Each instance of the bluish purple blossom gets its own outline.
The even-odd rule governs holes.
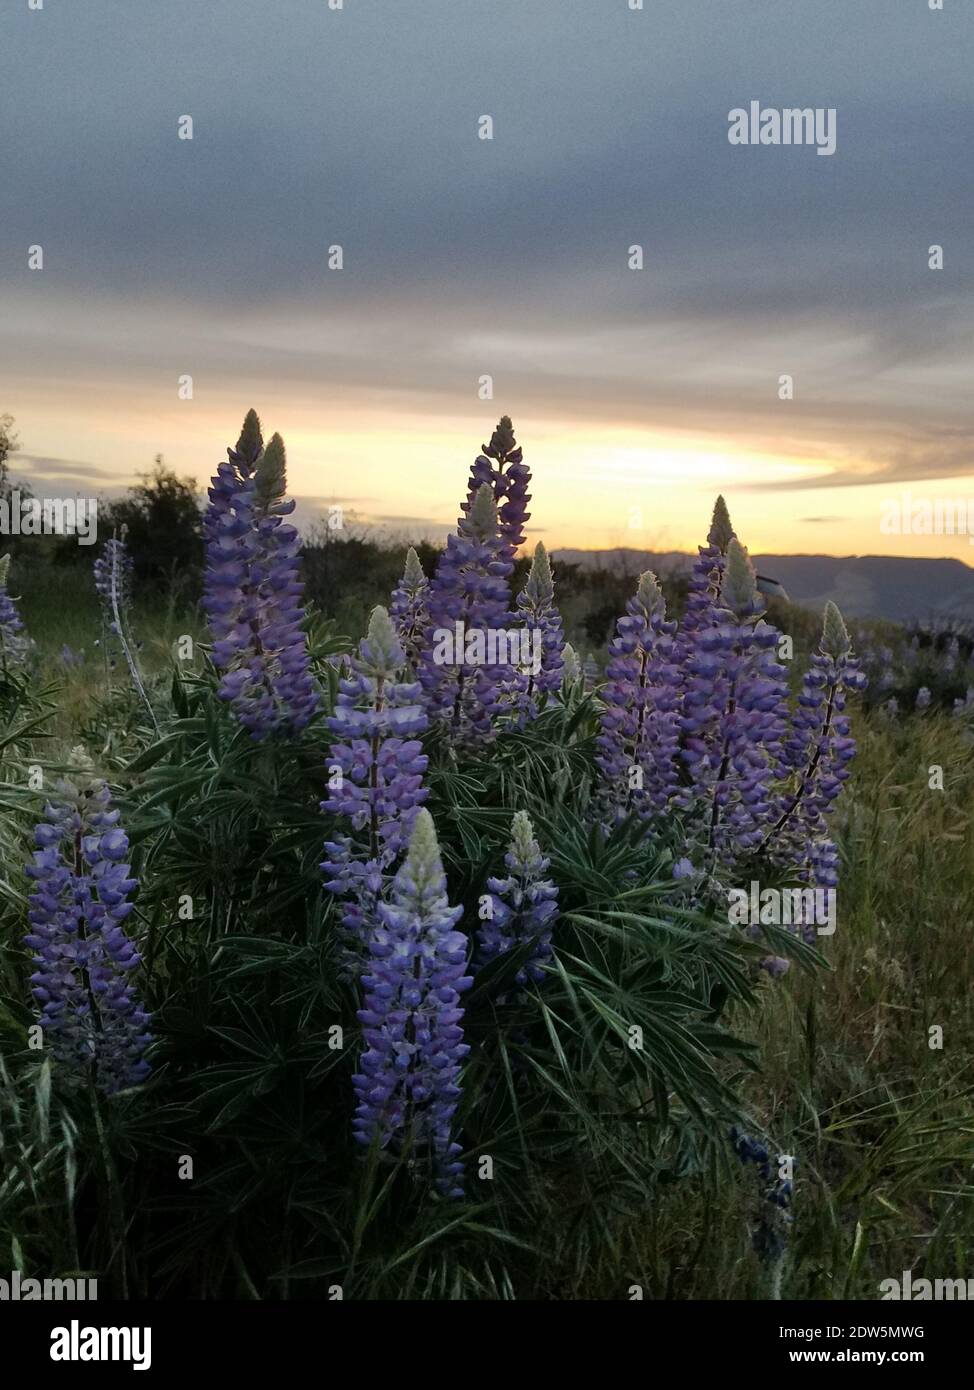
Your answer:
[[[416,670],[424,643],[429,622],[429,606],[430,586],[414,548],[410,547],[407,554],[403,575],[398,586],[393,592],[389,611],[394,622],[399,642],[404,654],[406,663],[412,671]]]
[[[430,589],[430,620],[418,670],[432,723],[444,724],[454,743],[472,745],[488,740],[494,732],[494,719],[502,710],[504,693],[514,680],[507,634],[513,628],[508,579],[513,566],[498,535],[496,506],[490,488],[483,484],[467,517],[462,519],[440,557]]]
[[[0,559],[0,672],[21,667],[26,663],[33,644],[27,636],[15,601],[8,591],[8,581],[10,558],[9,553]]]
[[[726,566],[727,550],[730,542],[736,538],[724,498],[720,494],[716,499],[706,547],[698,547],[698,555],[692,566],[683,615],[680,623],[678,641],[679,660],[684,660],[691,649],[697,632],[718,622],[717,610]]]
[[[467,938],[455,928],[463,909],[450,907],[433,819],[424,808],[416,816],[408,853],[391,886],[390,901],[376,903],[376,920],[369,935],[369,962],[363,975],[364,1006],[360,1012],[364,1046],[353,1082],[358,1101],[353,1131],[359,1144],[408,1149],[413,1158],[429,1164],[439,1190],[447,1197],[463,1196],[461,1150],[451,1131],[459,1098],[462,1061],[470,1049],[463,1041],[461,995],[473,982],[465,972]]]
[[[682,716],[683,738],[681,753],[692,782],[675,800],[687,810],[695,834],[712,864],[729,868],[741,857],[759,848],[774,811],[773,781],[780,767],[787,709],[787,688],[784,668],[775,660],[779,632],[760,618],[764,608],[745,549],[736,539],[729,541],[726,568],[713,625],[697,629],[687,657]]]
[[[471,466],[467,499],[462,505],[463,513],[470,514],[479,490],[485,483],[490,487],[497,507],[498,533],[504,558],[513,563],[516,551],[525,540],[524,527],[531,514],[526,509],[531,495],[527,490],[530,485],[531,473],[524,461],[521,448],[517,446],[510,417],[503,416],[493,433],[489,445],[482,446],[482,453]]]
[[[559,689],[562,685],[564,661],[564,636],[560,614],[554,602],[554,585],[550,562],[543,544],[538,542],[528,579],[517,601],[517,609],[530,650],[529,661],[520,660],[515,671],[512,700],[522,722],[535,718],[550,693]]]
[[[596,757],[601,776],[601,799],[609,820],[635,813],[647,818],[663,813],[677,786],[682,672],[676,662],[675,623],[666,619],[664,598],[655,576],[648,571],[641,576],[635,595],[627,602],[626,614],[617,621],[617,633],[610,645],[605,684],[600,692],[604,707],[601,714]]]
[[[126,617],[131,603],[134,563],[124,538],[114,536],[105,543],[101,554],[94,560],[93,569],[94,583],[101,611],[103,631],[118,636],[118,626],[115,616],[116,605],[123,622]]]
[[[487,878],[486,912],[477,931],[477,962],[480,967],[518,946],[530,943],[532,949],[515,976],[516,983],[522,987],[530,981],[540,982],[545,976],[544,964],[552,955],[552,930],[558,914],[558,888],[546,874],[550,861],[542,855],[527,813],[519,810],[513,818],[511,843],[505,857],[507,876]]]
[[[121,926],[134,908],[128,897],[137,885],[127,861],[128,841],[104,781],[93,776],[91,764],[80,749],[73,751],[67,776],[57,783],[54,801],[45,807],[45,820],[36,827],[34,860],[25,871],[35,884],[29,900],[30,929],[24,940],[33,952],[32,993],[41,1010],[40,1022],[55,1059],[80,1077],[90,1077],[100,1089],[109,1094],[144,1080],[150,1069],[143,1053],[151,1040],[150,1018],[140,1004],[131,979],[141,957]]]
[[[781,751],[781,771],[791,781],[779,798],[774,819],[765,838],[764,846],[800,865],[805,859],[805,846],[827,837],[827,816],[845,781],[856,749],[846,705],[848,694],[861,691],[866,684],[859,663],[852,654],[850,638],[838,608],[831,601],[826,605],[820,649],[813,654],[802,681],[797,707]]]
[[[305,727],[318,709],[318,696],[311,673],[302,602],[303,585],[299,577],[300,539],[296,528],[282,520],[294,510],[294,502],[285,500],[286,466],[284,443],[276,434],[264,450],[257,415],[249,411],[239,442],[212,480],[204,526],[207,560],[203,602],[213,638],[213,661],[223,674],[218,690],[256,741],[277,732],[296,733]]]
[[[741,1132],[735,1125],[730,1131],[730,1138],[736,1154],[744,1166],[753,1165],[761,1202],[752,1236],[754,1249],[763,1260],[773,1264],[780,1260],[786,1249],[788,1230],[793,1221],[791,1206],[794,1193],[793,1176],[798,1160],[789,1155],[778,1154],[773,1163],[771,1153],[765,1144]]]
[[[353,834],[325,843],[327,889],[347,899],[343,920],[347,932],[362,943],[377,900],[387,881],[389,872],[406,847],[417,810],[428,794],[422,783],[428,760],[418,739],[428,726],[418,683],[401,681],[405,658],[387,610],[378,606],[372,613],[368,632],[351,663],[351,676],[341,680],[335,713],[327,722],[338,738],[329,751],[329,797],[321,803],[323,811],[349,819]]]

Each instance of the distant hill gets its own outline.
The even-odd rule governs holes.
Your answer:
[[[974,570],[956,558],[918,558],[881,556],[835,557],[820,555],[796,555],[758,554],[751,557],[758,572],[780,582],[793,602],[819,611],[831,599],[848,617],[872,617],[898,621],[935,616],[974,619]],[[619,548],[611,550],[560,549],[553,552],[555,561],[634,576],[648,567],[668,574],[688,569],[692,558],[680,552],[657,553]]]

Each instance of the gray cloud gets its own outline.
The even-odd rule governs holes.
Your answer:
[[[5,219],[0,262],[7,328],[0,339],[0,369],[14,385],[2,405],[15,411],[17,380],[83,381],[115,393],[183,371],[248,392],[272,379],[315,401],[401,402],[434,412],[462,397],[485,371],[512,412],[767,439],[782,453],[855,454],[871,472],[839,471],[784,487],[854,486],[970,472],[970,406],[960,387],[974,366],[974,296],[970,280],[974,187],[966,177],[974,102],[969,81],[974,39],[970,16],[900,6],[891,18],[889,0],[650,5],[641,13],[574,0],[403,0],[398,4],[352,3],[339,13],[303,0],[168,0],[164,7],[89,0],[40,12],[8,6],[1,17]],[[753,97],[768,103],[836,106],[839,151],[826,160],[809,149],[737,149],[726,142],[727,111]],[[333,241],[345,246],[345,270],[329,273],[324,258]],[[45,272],[26,270],[26,246],[44,244]],[[795,401],[777,402],[777,378],[795,375]],[[945,270],[927,269],[927,246],[945,245]],[[494,141],[475,138],[480,114],[494,115]],[[626,250],[642,244],[646,269],[628,271]],[[194,140],[176,140],[180,115],[194,116]]]

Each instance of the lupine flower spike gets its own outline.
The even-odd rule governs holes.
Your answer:
[[[470,514],[481,485],[487,484],[491,488],[497,508],[498,530],[505,558],[513,563],[516,551],[524,541],[524,524],[531,518],[526,508],[532,496],[527,490],[530,485],[531,473],[516,442],[510,417],[502,416],[488,445],[482,445],[482,453],[471,466],[467,500],[462,506],[463,513]]]
[[[114,609],[118,608],[123,621],[127,616],[132,596],[133,561],[124,538],[124,527],[123,537],[114,536],[105,543],[102,553],[94,560],[93,567],[94,583],[101,611],[103,631],[117,636],[117,626]]]
[[[527,582],[517,601],[523,632],[528,638],[529,657],[527,661],[522,660],[516,671],[513,698],[522,722],[535,718],[550,693],[561,687],[564,662],[564,637],[560,615],[554,601],[554,585],[550,562],[543,544],[538,542]]]
[[[736,538],[723,495],[716,498],[706,547],[698,547],[698,556],[692,567],[684,613],[680,626],[680,644],[685,654],[692,645],[694,636],[699,629],[709,627],[717,620],[716,613],[718,600],[723,582],[728,546]]]
[[[430,620],[419,669],[431,721],[444,723],[455,744],[475,744],[489,739],[494,731],[494,719],[502,707],[502,696],[514,677],[508,658],[506,633],[512,624],[508,578],[513,567],[498,533],[496,505],[489,485],[481,485],[468,516],[462,519],[440,557],[430,589]],[[497,639],[502,632],[505,636],[503,653]]]
[[[26,663],[33,644],[27,636],[15,602],[8,590],[9,569],[11,557],[9,553],[0,558],[0,673],[21,667]]]
[[[735,538],[729,542],[723,583],[713,626],[698,628],[687,658],[682,722],[684,735],[681,755],[691,774],[693,784],[676,799],[690,814],[710,865],[731,867],[739,857],[755,851],[761,844],[774,811],[772,783],[780,765],[787,699],[786,673],[775,657],[779,632],[760,618],[764,607],[746,551]]]
[[[376,921],[369,940],[370,961],[362,980],[365,1007],[360,1011],[364,1047],[353,1082],[358,1102],[354,1124],[355,1138],[362,1144],[398,1148],[409,1146],[412,1158],[429,1162],[439,1191],[450,1198],[463,1196],[461,1152],[451,1132],[459,1098],[462,1060],[470,1049],[463,1041],[461,995],[473,982],[465,972],[467,938],[455,928],[463,909],[450,907],[433,819],[424,808],[416,816],[407,856],[392,884],[390,901],[376,903]]]
[[[24,940],[34,953],[33,995],[41,1009],[40,1023],[55,1059],[79,1077],[89,1078],[108,1094],[143,1081],[150,1069],[144,1054],[150,1040],[150,1019],[137,998],[132,978],[141,958],[122,925],[133,909],[129,896],[137,886],[127,861],[128,841],[104,781],[94,776],[92,764],[81,748],[72,751],[66,776],[56,784],[55,795],[35,833],[36,850],[26,872],[34,883],[29,910],[30,929]]]
[[[676,624],[666,619],[664,598],[655,576],[648,570],[640,578],[636,594],[628,601],[626,615],[617,621],[617,635],[610,644],[606,683],[601,692],[605,706],[600,721],[596,758],[602,779],[602,799],[608,821],[635,813],[647,819],[664,811],[676,790],[678,774],[679,708],[681,673],[674,661]]]
[[[483,965],[520,945],[531,943],[532,948],[527,960],[514,976],[518,985],[542,981],[545,974],[543,965],[552,955],[552,930],[558,914],[556,885],[545,875],[550,861],[542,855],[528,813],[518,810],[513,819],[511,843],[504,860],[509,874],[503,878],[492,877],[487,880],[486,904],[488,913],[478,928],[478,964]]]
[[[429,623],[429,582],[425,575],[415,549],[410,547],[407,554],[403,576],[398,587],[393,592],[390,610],[407,663],[411,670],[416,670]]]
[[[208,556],[203,601],[213,638],[213,660],[223,676],[218,690],[256,741],[277,732],[296,733],[305,727],[318,709],[318,697],[311,673],[307,640],[303,630],[302,583],[299,577],[300,539],[296,528],[282,519],[294,511],[294,502],[286,500],[286,460],[283,440],[275,434],[264,450],[258,417],[250,410],[237,445],[212,480],[204,528]]]
[[[347,899],[343,919],[352,953],[345,963],[349,967],[358,958],[374,913],[374,905],[409,838],[416,811],[428,794],[422,783],[428,760],[417,737],[428,727],[417,683],[401,681],[405,659],[389,614],[381,605],[372,612],[368,632],[351,662],[352,676],[342,680],[334,716],[327,722],[340,740],[332,745],[329,758],[329,797],[321,803],[323,811],[348,818],[354,834],[325,843],[327,889]]]
[[[847,778],[855,748],[846,707],[847,695],[863,690],[866,681],[851,650],[851,639],[838,609],[832,602],[826,604],[821,644],[804,676],[790,732],[782,747],[782,771],[792,779],[789,787],[778,799],[774,818],[761,847],[780,862],[797,864],[801,880],[816,888],[834,888],[837,883],[838,853],[828,834],[828,815]],[[806,936],[814,937],[814,922],[806,923]]]

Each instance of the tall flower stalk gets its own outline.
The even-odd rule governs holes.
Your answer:
[[[641,576],[635,595],[627,602],[626,614],[618,620],[616,636],[610,644],[606,683],[600,694],[604,703],[596,745],[596,760],[601,776],[601,802],[608,820],[636,813],[647,819],[664,812],[677,789],[680,712],[681,671],[674,661],[676,624],[666,619],[664,597],[655,576],[649,570]]]
[[[393,591],[390,610],[407,664],[414,672],[417,668],[429,623],[429,604],[430,586],[415,549],[410,547],[407,554],[403,575],[397,588]]]
[[[498,531],[496,505],[489,485],[482,484],[468,515],[459,522],[457,533],[449,537],[446,550],[441,554],[430,589],[429,608],[430,618],[419,670],[431,721],[445,728],[454,744],[474,745],[488,740],[494,732],[494,723],[514,674],[505,642],[501,653],[497,638],[512,627],[508,578],[513,567]]]
[[[729,545],[736,537],[725,500],[722,495],[718,495],[714,507],[706,546],[698,547],[698,555],[692,567],[683,616],[680,625],[680,646],[684,656],[689,653],[698,630],[712,626],[718,619],[719,600],[725,573]]]
[[[412,1159],[428,1163],[438,1189],[446,1197],[463,1197],[461,1149],[453,1137],[453,1124],[459,1098],[462,1061],[470,1049],[463,1041],[461,995],[473,982],[466,972],[466,936],[455,929],[463,908],[451,908],[433,820],[424,808],[416,816],[407,856],[392,882],[389,901],[376,903],[376,920],[369,937],[369,963],[362,979],[365,1003],[360,1013],[364,1046],[353,1082],[357,1099],[354,1134],[361,1145],[408,1150]]]
[[[536,717],[550,694],[561,687],[564,662],[564,634],[560,615],[554,601],[554,584],[550,561],[544,546],[538,542],[527,581],[517,600],[517,611],[528,642],[529,654],[527,662],[523,658],[516,669],[513,690],[513,702],[522,723]]]
[[[106,666],[108,661],[107,648],[108,632],[117,637],[134,686],[145,708],[157,737],[161,731],[149,698],[128,629],[128,620],[131,602],[132,561],[125,544],[123,527],[122,538],[114,537],[108,542],[99,568],[99,561],[95,562],[95,583],[103,608],[103,634],[106,644]]]
[[[478,929],[478,965],[482,966],[522,945],[531,945],[528,957],[515,976],[516,983],[523,987],[530,981],[539,982],[545,977],[544,964],[552,955],[552,932],[558,913],[558,888],[546,874],[550,862],[542,854],[527,812],[518,811],[513,818],[511,843],[505,856],[506,876],[487,878],[487,912]]]
[[[812,654],[810,665],[804,676],[789,736],[782,747],[782,765],[792,776],[792,785],[781,795],[777,814],[764,839],[762,849],[771,849],[796,836],[803,842],[824,839],[827,833],[827,816],[849,774],[848,765],[856,751],[846,704],[848,694],[863,690],[865,683],[858,660],[853,656],[850,636],[838,608],[830,601],[825,606],[823,629],[819,650]]]
[[[238,443],[212,480],[204,526],[207,560],[203,602],[213,638],[213,660],[223,675],[218,690],[256,741],[277,733],[295,734],[305,727],[317,711],[319,701],[311,671],[302,604],[303,584],[299,577],[301,545],[297,529],[283,520],[294,511],[294,501],[286,499],[286,458],[283,440],[276,433],[264,449],[258,416],[249,411]]]
[[[32,644],[26,633],[15,601],[8,591],[9,570],[11,557],[9,553],[0,558],[0,673],[5,675],[10,671],[23,667],[26,663]]]
[[[360,958],[377,902],[388,881],[388,875],[406,847],[416,812],[429,793],[422,783],[428,762],[418,738],[428,726],[418,683],[401,680],[406,659],[387,610],[378,606],[372,613],[367,634],[351,662],[351,677],[341,680],[335,713],[327,722],[338,739],[331,747],[329,758],[329,795],[321,804],[323,811],[349,820],[353,833],[325,843],[326,888],[346,899],[342,921],[350,938],[346,967]]]
[[[139,1002],[132,979],[141,957],[121,925],[134,909],[129,896],[137,886],[127,861],[129,845],[104,780],[95,777],[92,765],[82,749],[72,751],[66,776],[56,784],[54,800],[45,807],[45,820],[35,828],[36,850],[26,872],[35,885],[28,901],[30,929],[24,940],[33,951],[32,993],[41,1010],[40,1022],[56,1060],[78,1076],[88,1078],[107,1095],[143,1081],[150,1070],[144,1054],[150,1040],[150,1018]]]
[[[531,497],[529,491],[531,473],[516,442],[510,417],[502,416],[488,445],[482,445],[482,452],[471,465],[467,499],[462,505],[462,511],[469,516],[481,487],[486,484],[490,487],[497,507],[498,529],[504,557],[513,564],[516,551],[525,542],[524,526],[531,514],[526,509]]]
[[[773,812],[773,783],[780,764],[783,737],[786,731],[787,691],[784,668],[776,661],[777,630],[762,620],[764,604],[758,593],[755,577],[744,547],[735,539],[728,544],[726,567],[713,625],[698,627],[685,662],[687,675],[683,698],[681,755],[690,772],[692,785],[680,794],[680,802],[689,812],[710,867],[727,866],[759,848]]]

